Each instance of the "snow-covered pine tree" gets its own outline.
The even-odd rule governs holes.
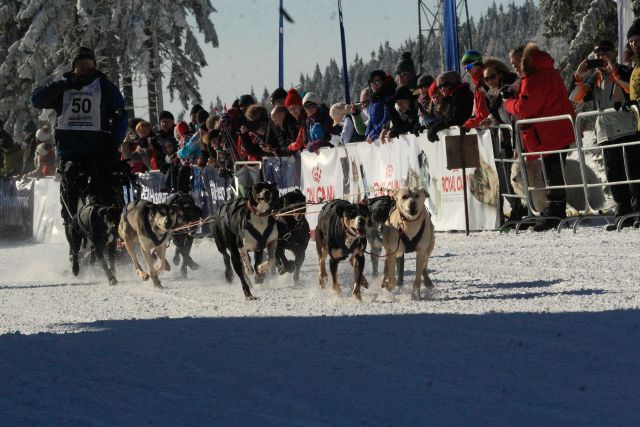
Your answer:
[[[26,120],[33,118],[36,113],[30,106],[29,98],[32,88],[60,77],[64,71],[68,71],[75,51],[81,46],[92,48],[96,54],[99,67],[108,74],[109,78],[123,86],[125,94],[131,94],[131,84],[137,77],[146,76],[150,68],[152,57],[148,48],[153,32],[147,31],[152,23],[158,38],[160,65],[163,71],[168,69],[169,80],[166,86],[172,99],[176,93],[185,108],[192,102],[201,101],[197,80],[206,61],[195,36],[195,30],[203,34],[205,42],[217,47],[218,39],[210,16],[215,10],[209,0],[184,0],[151,2],[140,0],[33,0],[22,1],[6,0],[0,8],[0,20],[2,27],[12,29],[0,36],[0,49],[7,54],[0,68],[0,114],[6,118],[7,126],[17,131]]]

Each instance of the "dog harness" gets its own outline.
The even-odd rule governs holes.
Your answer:
[[[149,207],[144,207],[143,214],[143,224],[145,231],[151,239],[156,246],[160,246],[165,240],[169,233],[167,232],[164,233],[161,238],[158,238],[152,228],[148,217],[149,211]]]
[[[347,247],[344,238],[342,241],[338,241],[337,236],[340,235],[341,228],[341,219],[335,218],[334,232],[331,241],[332,239],[333,246],[337,247],[347,254],[353,253],[354,251],[362,246],[362,240],[364,240],[366,246],[366,236],[357,236],[352,243],[351,247]],[[345,228],[345,232],[349,232]]]
[[[248,209],[245,224],[245,228],[249,233],[257,242],[257,246],[256,251],[261,251],[265,249],[267,244],[267,241],[273,230],[273,228],[276,222],[273,216],[269,216],[267,226],[263,233],[260,233],[249,221],[252,211]]]
[[[82,209],[81,211],[77,213],[77,221],[79,226],[81,230],[86,236],[90,236],[92,234],[89,230],[87,226],[82,220],[82,213],[86,209]],[[94,212],[95,210],[93,206],[89,205],[88,204],[89,214],[89,223],[93,223]]]
[[[404,252],[407,253],[415,252],[418,244],[424,232],[425,228],[426,221],[423,221],[421,226],[417,234],[410,240],[401,228],[400,228],[399,232],[399,236],[404,246]]]

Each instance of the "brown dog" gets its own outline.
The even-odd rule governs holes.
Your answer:
[[[395,276],[396,266],[396,258],[400,257],[406,253],[416,252],[416,272],[413,285],[412,299],[420,300],[420,292],[421,280],[424,276],[425,286],[433,286],[427,272],[428,258],[432,253],[435,243],[434,227],[430,215],[425,206],[425,199],[430,196],[424,188],[406,187],[399,189],[394,193],[395,207],[391,212],[382,230],[382,238],[386,253],[385,268],[382,286],[390,290],[394,289],[397,281]]]
[[[118,231],[120,237],[123,241],[127,250],[133,261],[136,272],[140,278],[146,281],[151,277],[155,287],[162,288],[161,283],[158,277],[158,272],[164,270],[170,270],[169,264],[165,259],[165,253],[169,237],[169,232],[176,222],[176,210],[170,206],[163,204],[155,204],[142,200],[138,200],[129,204],[123,212]],[[149,268],[149,275],[144,271],[138,261],[135,250],[135,245],[139,241],[141,250]],[[153,249],[158,256],[158,265],[154,268],[151,252]]]

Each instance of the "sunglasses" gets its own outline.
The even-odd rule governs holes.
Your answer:
[[[408,73],[405,71],[400,72],[396,73],[396,76],[401,76],[403,77],[407,75]]]
[[[476,64],[472,63],[468,63],[470,64],[464,64],[464,67],[467,71],[471,69]]]
[[[312,109],[317,108],[317,106],[316,104],[311,102],[308,102],[303,105],[303,108],[308,109]]]
[[[446,82],[437,86],[439,90],[447,89],[451,89],[454,85],[451,83]]]
[[[484,77],[485,81],[492,81],[500,74],[498,73],[494,73],[488,76]]]

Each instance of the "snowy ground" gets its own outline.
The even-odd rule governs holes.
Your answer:
[[[351,275],[345,262],[340,269],[344,293],[340,298],[318,288],[316,257],[310,244],[303,275],[306,285],[297,288],[287,276],[253,287],[259,301],[245,302],[238,279],[231,286],[224,283],[220,257],[209,240],[198,241],[193,257],[204,266],[187,281],[180,279],[177,270],[162,274],[165,290],[154,290],[149,282],[139,282],[128,265],[119,269],[120,284],[109,288],[101,272],[88,272],[76,279],[69,276],[65,245],[4,244],[0,251],[0,416],[2,425],[266,425],[281,424],[310,425],[496,425],[638,425],[640,419],[640,273],[639,231],[609,232],[582,228],[579,233],[502,235],[492,232],[473,234],[438,234],[435,253],[430,264],[436,289],[425,301],[411,302],[409,286],[390,296],[369,275],[372,289],[364,291],[363,304],[349,298]]]

